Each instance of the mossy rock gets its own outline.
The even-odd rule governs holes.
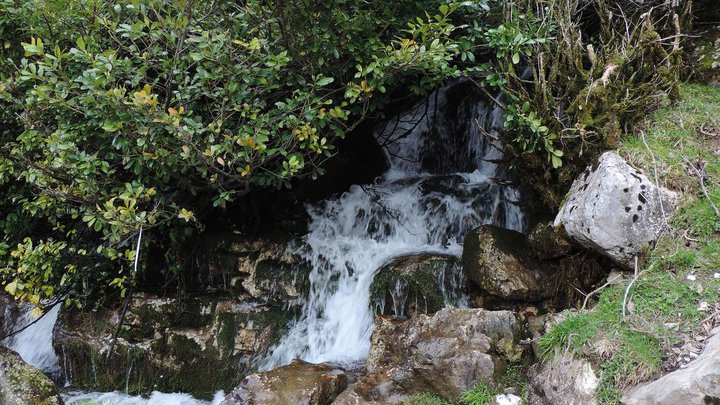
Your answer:
[[[39,370],[24,362],[17,353],[0,346],[0,403],[4,405],[62,405],[63,403],[57,386],[46,376]]]
[[[371,305],[377,313],[385,315],[406,316],[412,313],[418,313],[431,314],[443,308],[447,304],[456,305],[463,298],[462,283],[462,269],[459,262],[455,257],[444,255],[414,255],[396,258],[381,267],[375,276],[370,288],[371,296]]]
[[[62,312],[55,333],[54,345],[67,379],[73,383],[73,389],[100,391],[120,390],[137,395],[145,395],[156,390],[167,392],[187,392],[199,398],[210,399],[216,391],[230,389],[238,384],[244,376],[253,371],[254,360],[265,353],[282,335],[293,313],[280,307],[243,302],[223,297],[200,297],[192,299],[164,299],[144,296],[133,299],[128,310],[128,325],[123,327],[109,359],[107,355],[119,314],[119,308],[108,308],[92,313]]]

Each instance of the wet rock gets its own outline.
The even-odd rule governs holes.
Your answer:
[[[204,277],[200,277],[204,283],[216,289],[243,295],[245,299],[259,301],[277,305],[300,304],[306,295],[309,288],[308,274],[311,268],[300,256],[291,252],[284,243],[264,239],[250,238],[234,234],[208,235],[205,244],[207,271]]]
[[[664,405],[682,404],[687,405],[695,405],[716,404],[720,403],[720,333],[712,336],[701,354],[684,368],[670,373],[654,381],[626,390],[625,394],[622,399],[622,403],[629,405],[651,404]]]
[[[556,217],[554,224],[556,227],[562,225],[569,238],[587,248],[607,256],[623,266],[631,267],[635,256],[639,254],[643,248],[657,239],[666,225],[665,219],[676,209],[677,194],[663,188],[658,188],[640,171],[633,168],[615,153],[607,152],[601,156],[597,164],[588,168],[572,185],[567,200]]]
[[[529,382],[527,398],[527,405],[589,405],[598,404],[596,397],[599,381],[588,361],[575,359],[570,355],[566,355],[544,364],[539,362],[529,369]]]
[[[462,260],[465,272],[470,280],[491,295],[504,299],[515,300],[536,301],[550,296],[553,292],[548,286],[549,277],[553,273],[547,270],[547,266],[541,266],[532,253],[525,236],[520,233],[488,225],[484,225],[470,232],[465,236]]]
[[[462,268],[459,262],[455,257],[443,255],[414,255],[394,259],[382,267],[375,276],[370,288],[371,296],[371,304],[377,313],[386,315],[405,316],[416,313],[430,314],[442,309],[446,304],[456,306],[463,298],[463,279]]]
[[[224,400],[220,405],[284,405],[288,404],[309,405],[330,405],[340,393],[347,388],[348,380],[344,370],[325,364],[313,364],[298,360],[294,360],[291,364],[268,371],[248,375]]]
[[[456,400],[461,393],[471,388],[479,381],[493,384],[495,376],[501,372],[508,360],[517,361],[523,352],[516,344],[521,337],[520,325],[512,311],[489,311],[478,309],[444,308],[432,316],[422,315],[403,321],[386,317],[377,317],[366,367],[367,373],[353,388],[355,394],[344,394],[348,397],[384,403],[400,403],[414,392],[431,392],[452,401]]]
[[[89,313],[62,310],[54,331],[54,345],[66,378],[73,383],[74,388],[102,391],[125,390],[127,382],[130,394],[146,394],[154,390],[187,392],[199,397],[210,398],[215,391],[235,386],[247,374],[254,358],[263,354],[281,336],[292,313],[276,307],[242,302],[227,298],[200,297],[192,299],[161,298],[139,294],[130,301],[125,319],[109,361],[107,357],[120,315],[120,308],[105,308]]]
[[[556,259],[569,255],[573,249],[570,243],[564,237],[561,232],[550,223],[539,223],[531,230],[528,236],[528,245],[532,253],[541,261]]]
[[[63,403],[57,386],[46,376],[39,370],[31,366],[23,361],[18,354],[4,347],[0,347],[0,404],[7,405],[62,405]]]

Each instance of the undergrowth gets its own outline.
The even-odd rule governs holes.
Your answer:
[[[632,275],[627,279],[602,291],[594,308],[569,317],[540,339],[541,355],[547,361],[557,353],[568,351],[586,356],[600,368],[600,383],[598,398],[602,404],[618,404],[624,387],[649,379],[677,365],[672,349],[705,334],[709,328],[720,322],[720,238],[720,221],[713,205],[720,205],[720,185],[717,181],[720,170],[720,88],[688,84],[682,86],[683,100],[674,105],[669,105],[653,114],[636,134],[624,138],[620,151],[633,165],[644,170],[651,180],[682,193],[679,210],[668,219],[670,228],[639,266],[639,276],[629,291],[623,319],[623,298]],[[706,189],[707,197],[701,186],[701,177]]]

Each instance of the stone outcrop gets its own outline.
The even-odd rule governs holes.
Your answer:
[[[7,405],[62,405],[63,403],[57,386],[46,376],[39,370],[24,362],[17,353],[0,346],[0,404]]]
[[[536,364],[530,368],[527,401],[527,405],[591,405],[598,404],[596,394],[599,384],[599,380],[590,364],[584,360],[575,359],[570,355],[566,355],[549,362]]]
[[[267,239],[248,238],[241,235],[229,234],[207,236],[204,248],[208,270],[199,279],[213,289],[229,292],[246,300],[258,301],[275,305],[300,304],[305,297],[309,288],[308,275],[311,267],[302,258],[288,250],[285,243],[281,243]]]
[[[407,316],[417,313],[431,314],[443,308],[446,304],[456,305],[463,295],[463,279],[462,268],[459,262],[455,257],[442,255],[415,255],[400,257],[392,260],[381,268],[375,276],[370,289],[371,295],[370,304],[377,313],[386,315]]]
[[[241,302],[228,298],[203,297],[191,299],[162,298],[137,294],[131,299],[109,363],[107,357],[120,315],[120,308],[106,308],[93,312],[61,311],[54,333],[54,345],[66,378],[73,383],[74,388],[102,391],[125,390],[127,382],[131,393],[146,394],[154,390],[187,392],[199,397],[210,398],[215,391],[237,385],[246,374],[253,359],[262,354],[281,336],[292,313],[276,307]]]
[[[627,390],[621,401],[625,404],[630,405],[652,404],[659,405],[672,405],[676,404],[691,405],[697,405],[716,404],[720,403],[720,332],[709,339],[702,353],[686,367],[670,373],[654,381]]]
[[[489,294],[503,299],[516,300],[536,301],[548,297],[552,294],[552,290],[548,288],[551,272],[543,268],[533,256],[528,245],[527,239],[523,234],[513,231],[486,225],[475,229],[465,236],[462,262],[469,280],[479,286]]]
[[[617,153],[607,152],[601,156],[597,164],[592,167],[588,167],[584,173],[576,179],[571,188],[567,200],[556,217],[554,225],[563,227],[569,238],[587,248],[607,256],[625,267],[631,267],[635,256],[639,254],[643,248],[657,239],[666,225],[666,218],[674,212],[678,198],[676,194],[666,189],[657,187],[640,171],[630,166]]]
[[[517,361],[523,352],[516,344],[521,337],[521,329],[515,315],[508,311],[489,311],[478,309],[445,308],[431,316],[421,315],[402,321],[385,317],[377,317],[366,367],[367,374],[353,387],[352,392],[344,393],[339,400],[340,404],[363,403],[400,403],[414,392],[430,392],[452,401],[457,400],[461,393],[471,388],[479,381],[494,384],[494,378],[503,371],[506,364],[509,360]]]
[[[289,404],[306,405],[330,405],[340,393],[347,388],[348,380],[344,370],[325,364],[312,364],[295,359],[291,364],[273,369],[269,371],[252,374],[244,378],[240,385],[233,390],[220,405],[285,405]]]

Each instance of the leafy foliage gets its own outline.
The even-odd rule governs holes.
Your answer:
[[[292,178],[323,175],[322,163],[334,153],[334,145],[370,111],[384,105],[388,91],[412,81],[417,94],[458,72],[449,64],[457,48],[449,38],[455,27],[448,20],[454,6],[433,13],[434,3],[408,0],[386,5],[341,0],[330,5],[304,2],[250,2],[141,0],[116,1],[96,0],[1,0],[0,24],[4,47],[0,71],[0,107],[1,131],[0,180],[4,194],[0,270],[7,291],[36,303],[53,295],[68,296],[77,302],[108,283],[124,289],[132,279],[139,231],[145,229],[144,247],[153,242],[153,235],[169,235],[174,247],[202,222],[197,213],[212,205],[221,207],[256,187],[288,187]],[[168,264],[174,264],[173,252],[168,252]]]

